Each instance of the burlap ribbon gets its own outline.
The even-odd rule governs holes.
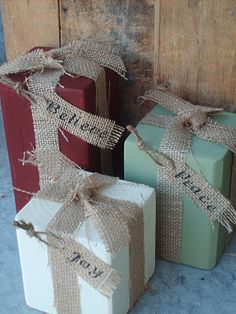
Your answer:
[[[77,136],[83,140],[100,148],[113,149],[124,130],[124,128],[115,124],[115,122],[108,119],[109,110],[107,101],[107,97],[105,73],[104,67],[110,68],[124,78],[126,70],[117,50],[100,44],[87,41],[78,40],[64,47],[46,52],[41,49],[35,50],[17,58],[11,62],[0,66],[0,81],[14,88],[16,92],[28,98],[31,102],[31,108],[34,127],[36,147],[37,150],[46,150],[51,149],[59,151],[58,130],[63,133],[62,128]],[[73,106],[57,95],[55,89],[60,79],[63,74],[88,77],[94,80],[96,87],[96,112],[99,116],[84,111]],[[30,75],[24,83],[14,82],[7,75],[30,71]],[[46,174],[39,164],[40,187],[47,182],[53,172],[53,163],[50,170]],[[102,164],[107,164],[109,158],[106,154],[107,159],[106,163],[102,157]]]
[[[151,112],[145,116],[141,123],[154,125],[167,129],[161,142],[159,152],[154,152],[143,143],[137,133],[134,133],[139,141],[139,147],[148,153],[153,160],[159,165],[159,175],[157,185],[157,205],[158,211],[157,254],[161,257],[173,261],[179,262],[181,256],[182,234],[183,210],[183,202],[184,194],[188,195],[196,206],[203,209],[212,222],[219,221],[230,233],[232,230],[231,223],[236,223],[236,213],[230,202],[219,191],[209,184],[203,176],[190,168],[185,163],[185,155],[191,148],[191,138],[193,134],[210,141],[224,145],[234,152],[236,152],[236,129],[232,129],[221,125],[210,119],[210,115],[222,112],[223,109],[198,106],[190,103],[173,95],[167,91],[159,89],[146,92],[142,98],[145,100],[151,100],[161,105],[176,115],[163,115]]]
[[[67,314],[80,314],[80,296],[77,275],[85,280],[98,291],[109,297],[120,282],[120,276],[112,267],[101,260],[91,251],[76,241],[75,237],[80,227],[91,227],[96,229],[105,246],[106,250],[114,257],[124,246],[129,245],[130,251],[130,289],[131,307],[144,291],[144,248],[143,211],[137,204],[126,201],[117,200],[101,195],[98,191],[105,186],[114,184],[117,179],[97,174],[93,174],[87,177],[80,171],[66,158],[59,153],[58,159],[59,163],[55,169],[55,173],[50,182],[43,187],[34,197],[63,202],[62,206],[46,227],[46,240],[32,228],[32,224],[28,224],[24,222],[17,222],[16,226],[27,230],[27,225],[31,231],[29,234],[48,244],[48,253],[53,281],[54,293],[54,303],[58,313]],[[40,161],[42,153],[36,151],[34,158],[30,161],[36,166]],[[89,242],[89,231],[87,237]]]

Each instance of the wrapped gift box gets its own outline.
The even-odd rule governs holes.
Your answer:
[[[84,223],[76,234],[76,240],[87,248],[92,250],[97,256],[105,262],[111,265],[113,269],[117,270],[121,277],[121,281],[111,298],[109,298],[101,294],[82,279],[78,277],[78,283],[80,286],[80,292],[81,314],[123,314],[127,313],[130,307],[129,274],[129,246],[124,247],[114,258],[105,250],[104,245],[93,227],[89,233],[89,242]],[[21,229],[17,229],[17,235],[26,303],[31,307],[51,314],[56,313],[53,303],[53,285],[50,270],[48,265],[47,246],[41,243],[37,239],[28,237],[25,231]],[[145,259],[144,263],[145,279],[146,284],[154,272],[155,264],[155,229],[156,213],[155,190],[147,186],[120,180],[115,184],[101,190],[101,194],[116,199],[130,201],[137,204],[142,207],[144,220],[144,253]],[[46,226],[62,205],[59,203],[41,199],[33,198],[16,216],[16,220],[22,220],[33,223],[35,230],[40,231],[45,231]]]
[[[181,263],[205,269],[209,269],[215,266],[224,250],[227,237],[226,230],[219,223],[215,223],[213,228],[208,216],[200,209],[195,207],[188,197],[185,195],[183,206],[182,237],[181,254],[180,261]],[[192,145],[192,154],[190,151],[186,156],[186,162],[188,166],[204,175],[207,181],[218,189],[225,197],[229,198],[233,155],[227,148],[222,145],[206,141],[193,134]],[[126,180],[147,184],[153,187],[157,187],[158,177],[158,168],[155,162],[146,154],[137,147],[136,140],[131,133],[125,142],[124,153],[124,175]],[[158,150],[165,131],[166,130],[152,125],[144,124],[139,124],[136,129],[146,145],[155,151]],[[224,113],[219,115],[214,116],[214,120],[230,127],[236,127],[236,115],[231,113]],[[159,105],[153,108],[153,112],[160,113],[166,115],[171,113]],[[158,207],[157,209],[157,226],[158,224]]]
[[[11,88],[0,83],[0,91],[3,119],[4,124],[12,177],[13,186],[19,189],[32,192],[36,192],[39,188],[38,170],[29,165],[23,166],[19,160],[23,158],[24,151],[31,151],[35,144],[34,132],[29,100],[19,95]],[[73,105],[83,110],[91,113],[95,113],[95,85],[93,80],[83,77],[75,78],[64,75],[60,80],[60,84],[55,88],[58,95]],[[100,150],[94,146],[90,145],[64,130],[68,143],[59,131],[59,139],[60,149],[66,156],[86,170],[100,172],[101,168],[100,159]],[[119,123],[119,110],[120,106],[119,83],[118,74],[106,68],[107,91],[109,92],[108,102],[111,119]],[[121,171],[121,148],[119,143],[113,152],[113,162],[114,174],[119,175]],[[18,211],[30,200],[31,196],[18,191],[14,191],[16,204],[16,210]],[[16,81],[23,82],[25,78],[25,74],[17,74],[10,77]]]

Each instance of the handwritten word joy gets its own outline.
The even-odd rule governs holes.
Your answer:
[[[87,269],[88,269],[88,273],[92,278],[96,278],[102,275],[104,272],[96,267],[95,264],[93,267],[89,262],[82,258],[81,254],[78,252],[73,252],[73,254],[71,258],[70,257],[69,262],[77,263],[78,266],[79,264],[82,268]]]

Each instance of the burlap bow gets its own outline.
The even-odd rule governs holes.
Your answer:
[[[182,132],[181,137],[184,136],[189,139],[192,133],[204,139],[221,144],[225,146],[235,153],[236,151],[236,129],[234,129],[224,126],[210,118],[213,115],[223,112],[223,108],[215,108],[195,105],[174,95],[167,91],[157,90],[151,90],[146,92],[142,98],[145,100],[150,100],[159,104],[175,114],[175,116],[165,116],[155,113],[148,113],[141,122],[142,123],[152,124],[163,128],[172,129],[176,129],[174,132],[180,133],[183,128],[185,133]],[[189,151],[189,147],[180,147],[180,143],[176,143],[172,150],[176,149]],[[184,143],[188,142],[187,138]]]
[[[40,232],[32,231],[32,224],[28,224],[30,234],[47,243],[48,247],[49,264],[51,268],[54,290],[54,302],[58,312],[64,314],[80,313],[80,304],[79,287],[77,279],[77,275],[85,280],[98,291],[109,297],[117,286],[120,280],[118,273],[94,254],[90,246],[90,250],[79,243],[75,238],[81,227],[86,231],[86,237],[89,244],[89,228],[95,228],[103,242],[106,250],[114,256],[125,246],[129,244],[130,248],[130,264],[131,306],[143,292],[144,286],[144,260],[143,215],[142,209],[137,204],[126,201],[117,200],[101,195],[99,191],[104,187],[115,183],[117,179],[97,174],[85,176],[83,171],[79,171],[70,161],[60,154],[58,160],[60,161],[50,182],[37,193],[34,197],[63,202],[62,206],[46,227],[46,241],[42,236]],[[41,153],[35,152],[34,160],[30,159],[34,165],[39,164]],[[17,222],[16,226],[27,230],[25,222]]]
[[[221,125],[210,118],[211,114],[216,114],[223,111],[221,108],[214,108],[198,106],[192,104],[173,95],[167,91],[159,90],[155,90],[147,91],[142,98],[145,100],[151,100],[161,105],[176,115],[163,115],[151,112],[145,116],[141,123],[154,125],[163,128],[167,128],[160,145],[159,152],[154,152],[144,144],[138,134],[131,129],[138,139],[139,147],[146,152],[159,166],[159,175],[157,185],[157,206],[158,210],[157,247],[157,254],[161,257],[173,261],[179,262],[181,254],[182,236],[183,208],[183,202],[184,194],[188,195],[196,206],[204,210],[212,222],[219,221],[230,233],[232,230],[231,223],[236,223],[236,213],[231,203],[216,189],[208,183],[204,176],[189,168],[185,163],[185,155],[191,148],[191,138],[193,134],[205,139],[211,141],[224,145],[234,152],[236,152],[236,129],[232,129]]]
[[[59,151],[58,130],[64,134],[62,130],[63,129],[77,136],[86,142],[101,148],[113,149],[125,129],[109,119],[109,111],[107,97],[105,71],[104,67],[110,68],[124,78],[126,69],[117,49],[96,43],[83,40],[78,40],[64,47],[46,52],[40,49],[30,52],[0,67],[0,81],[10,86],[15,89],[17,93],[21,94],[30,100],[34,127],[36,147],[37,150],[44,150],[51,149]],[[57,95],[55,89],[60,79],[63,74],[88,77],[94,80],[96,87],[96,112],[99,116],[84,111],[73,106]],[[9,75],[22,72],[31,74],[23,83],[15,82],[10,79]],[[44,173],[39,164],[40,187],[47,182],[53,169],[48,173]],[[103,156],[107,152],[103,152],[101,160],[104,165],[108,163],[108,156]]]

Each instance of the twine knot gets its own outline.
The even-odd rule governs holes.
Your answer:
[[[17,221],[14,221],[14,226],[21,229],[25,230],[27,234],[29,237],[33,237],[37,235],[37,232],[36,232],[32,223],[26,223],[25,221],[21,220]]]
[[[137,145],[140,150],[144,150],[145,149],[145,145],[143,141],[141,139],[137,139]]]
[[[175,169],[175,165],[172,159],[167,156],[166,154],[160,153],[153,153],[145,144],[142,139],[139,135],[137,130],[135,129],[130,125],[129,125],[125,127],[127,128],[127,130],[133,134],[136,139],[136,143],[139,149],[142,150],[148,154],[155,162],[161,166],[163,166],[171,170],[171,171]]]
[[[20,229],[25,230],[26,234],[30,237],[34,237],[44,244],[49,245],[47,241],[45,241],[41,235],[46,235],[46,233],[41,231],[36,231],[32,223],[28,223],[23,220],[18,220],[20,221],[14,221],[13,226]],[[52,236],[56,237],[58,240],[58,237],[54,235]]]
[[[29,237],[34,237],[35,235],[35,231],[34,227],[32,223],[29,223],[28,226],[28,230],[26,232]]]
[[[182,113],[181,116],[183,124],[183,126],[188,128],[192,130],[193,131],[197,131],[202,127],[207,124],[208,120],[208,118],[207,114],[203,111],[199,109],[195,109],[197,110],[193,110]]]

